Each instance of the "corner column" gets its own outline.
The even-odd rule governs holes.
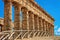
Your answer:
[[[51,35],[54,36],[54,27],[51,23]]]
[[[52,25],[52,33],[54,37],[54,25]]]
[[[4,1],[4,5],[5,3],[4,8],[4,30],[11,30],[12,28],[11,29],[12,25],[12,5],[11,0],[9,1]]]

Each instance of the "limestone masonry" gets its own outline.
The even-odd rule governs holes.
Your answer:
[[[9,35],[7,35],[7,36],[6,35],[4,36],[5,38],[2,37],[4,40],[9,40],[10,37],[10,40],[13,40],[14,39],[14,40],[21,40],[22,39],[22,40],[54,40],[54,19],[46,12],[34,0],[3,0],[4,3],[4,18],[2,19],[2,18],[0,18],[0,32],[4,32],[3,35],[4,33],[9,33]],[[14,22],[12,22],[12,6],[14,7]],[[3,31],[6,31],[6,32]],[[9,31],[7,32],[7,31]],[[6,36],[6,37],[5,36]]]

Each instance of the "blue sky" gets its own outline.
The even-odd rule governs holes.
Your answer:
[[[48,15],[49,14],[55,19],[54,26],[55,26],[54,29],[54,34],[56,35],[60,35],[60,0],[35,0],[39,6],[40,5],[47,13],[48,11]],[[0,0],[0,18],[4,18],[4,4],[2,0]]]
[[[56,35],[60,35],[60,0],[35,0],[37,3],[38,4],[47,12],[49,13],[47,14],[49,14],[55,19],[54,26],[55,26],[54,29],[54,34]]]

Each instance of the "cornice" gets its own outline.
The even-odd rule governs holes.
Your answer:
[[[49,17],[54,21],[55,21],[53,17],[51,16],[42,8],[35,2],[31,0],[28,0],[33,4],[41,11],[46,15]]]

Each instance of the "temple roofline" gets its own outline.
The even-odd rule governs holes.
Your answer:
[[[43,7],[42,9],[38,4],[37,6],[37,3],[31,0],[29,1],[31,2],[41,11],[46,15],[49,17],[54,21],[55,21],[53,17],[51,17],[44,9],[43,11]]]

